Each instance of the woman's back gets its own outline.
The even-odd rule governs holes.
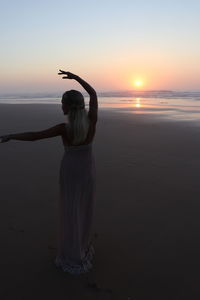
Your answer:
[[[88,144],[92,143],[96,132],[96,122],[93,122],[93,121],[89,119],[89,117],[88,116],[89,122],[89,126],[86,138],[84,141],[77,145],[75,146],[79,146]],[[70,132],[69,123],[66,123],[65,126],[66,130],[65,139],[64,145],[69,146],[74,146],[72,142],[72,139],[70,139]]]

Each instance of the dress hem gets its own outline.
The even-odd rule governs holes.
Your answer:
[[[56,267],[61,267],[64,272],[67,272],[71,274],[77,275],[89,272],[89,270],[93,268],[93,265],[91,261],[93,260],[95,252],[93,245],[90,245],[90,246],[85,258],[83,260],[81,264],[70,264],[68,263],[60,257],[58,256],[56,256],[54,260],[54,265],[55,263]]]

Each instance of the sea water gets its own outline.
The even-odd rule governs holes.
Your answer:
[[[104,110],[114,110],[125,113],[142,114],[151,114],[162,118],[176,120],[200,120],[200,91],[116,91],[112,92],[98,92],[98,108]],[[0,95],[0,103],[7,104],[50,104],[61,105],[61,98],[62,94],[57,93],[45,94],[31,93],[33,94],[20,94]],[[86,109],[89,109],[89,97],[84,94]]]

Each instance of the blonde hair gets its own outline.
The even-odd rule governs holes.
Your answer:
[[[69,125],[69,138],[72,144],[72,145],[76,145],[80,144],[85,141],[88,132],[89,126],[89,121],[86,109],[85,108],[84,98],[82,94],[78,91],[74,90],[70,90],[70,91],[65,92],[62,97],[62,101],[63,103],[68,105],[69,109],[68,115]]]

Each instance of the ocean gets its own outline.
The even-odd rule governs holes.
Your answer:
[[[200,91],[175,91],[163,90],[161,91],[122,91],[102,92],[98,93],[98,103],[99,109],[109,110],[110,109],[119,111],[124,113],[143,114],[154,114],[154,116],[165,119],[177,120],[200,121]],[[37,93],[27,94],[12,94],[0,95],[0,104],[51,104],[60,105],[62,93],[52,93],[46,94]],[[89,97],[85,95],[85,101],[86,109],[88,109],[89,103]]]

